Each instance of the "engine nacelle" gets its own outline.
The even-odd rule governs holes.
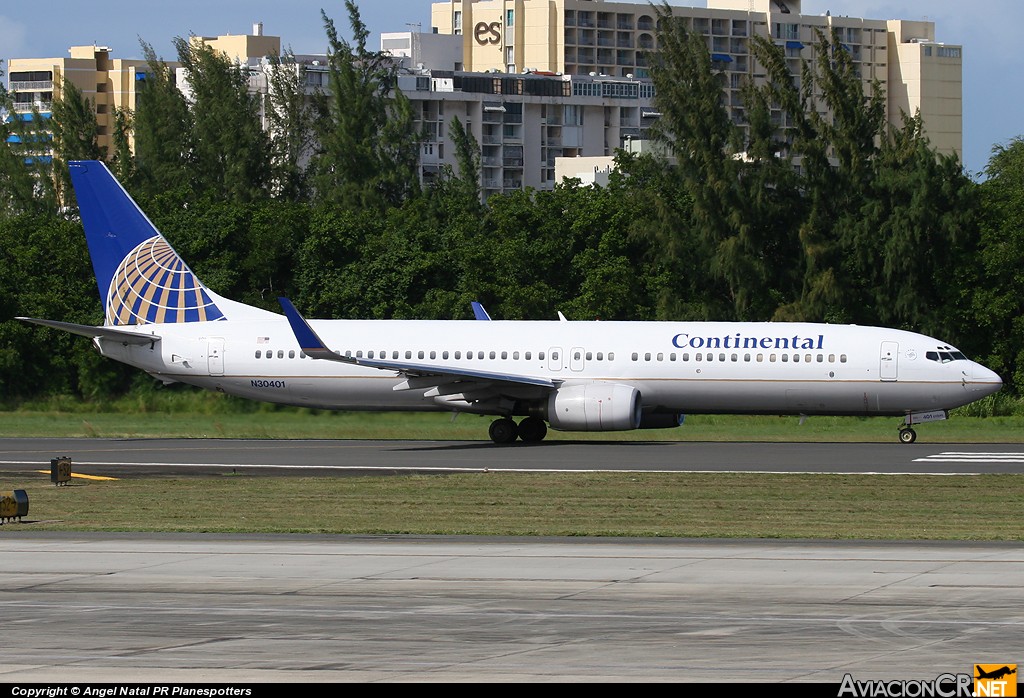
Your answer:
[[[634,387],[620,384],[596,382],[564,387],[551,394],[547,404],[547,418],[552,428],[564,431],[616,431],[637,429],[641,424],[642,411],[639,391]]]
[[[673,413],[645,413],[642,418],[639,429],[656,429],[677,428],[683,424],[685,415]]]

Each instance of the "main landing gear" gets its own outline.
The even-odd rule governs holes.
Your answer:
[[[547,426],[543,419],[531,416],[523,419],[518,425],[510,418],[501,418],[492,422],[489,428],[489,435],[492,441],[497,444],[509,444],[514,442],[517,438],[527,443],[536,443],[543,440],[547,432]]]
[[[901,443],[908,444],[915,443],[917,436],[916,431],[912,428],[908,427],[904,427],[899,430],[899,439]]]

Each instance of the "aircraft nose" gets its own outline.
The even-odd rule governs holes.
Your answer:
[[[975,389],[980,391],[987,395],[992,394],[1001,389],[1003,382],[999,375],[987,368],[977,363],[973,363],[971,373],[972,381],[975,385]]]

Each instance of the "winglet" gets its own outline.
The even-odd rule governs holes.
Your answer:
[[[278,300],[297,340],[302,351],[313,359],[323,359],[353,363],[355,362],[329,349],[295,307],[290,300],[284,297],[279,297]]]
[[[483,320],[488,321],[492,319],[484,308],[480,303],[476,301],[472,301],[471,303],[474,313],[476,320]]]

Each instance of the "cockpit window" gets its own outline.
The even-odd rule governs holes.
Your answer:
[[[967,360],[965,355],[961,352],[953,350],[943,350],[941,351],[930,351],[926,352],[926,359],[942,363],[947,363],[960,360]]]

